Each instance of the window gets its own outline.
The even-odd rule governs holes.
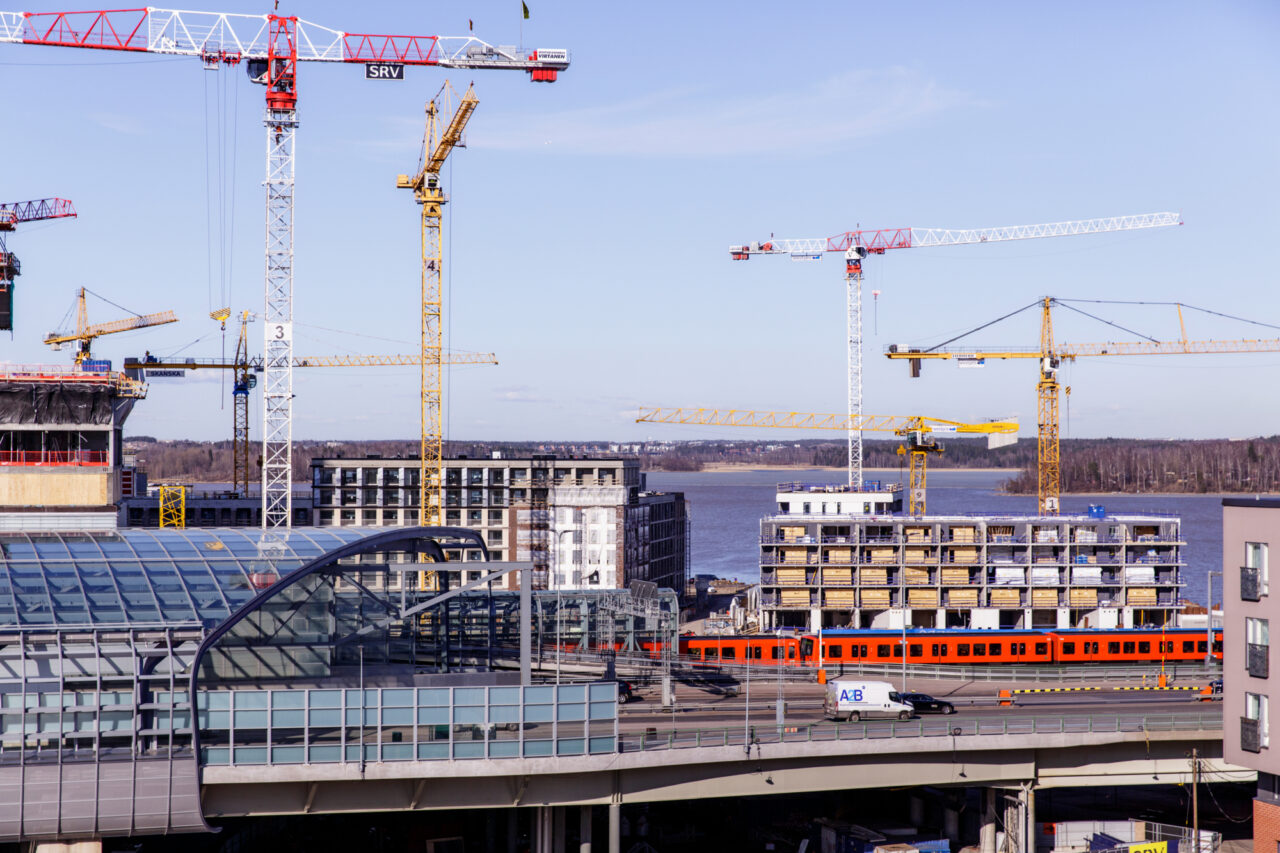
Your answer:
[[[1182,653],[1194,653],[1195,647],[1195,641],[1182,641]]]
[[[762,658],[762,652],[763,650],[761,646],[750,647],[751,657],[758,660]]]
[[[1017,655],[1026,655],[1026,643],[1018,643]]]
[[[714,658],[718,658],[719,654],[719,649],[715,648],[707,648],[705,651],[705,658],[710,659]]]
[[[893,647],[893,654],[894,658],[902,659],[903,655],[903,646],[900,644],[895,644]]]
[[[1268,715],[1268,697],[1262,694],[1246,693],[1245,719],[1257,722],[1258,746],[1263,747],[1269,746]]]
[[[787,658],[793,661],[796,657],[796,646],[789,646],[787,649]]]
[[[944,657],[948,655],[948,644],[944,643],[941,646],[941,655]]]
[[[1047,643],[1040,642],[1035,644],[1035,654],[1040,656],[1046,655],[1048,651],[1048,647]]]
[[[1266,595],[1268,591],[1267,543],[1245,542],[1245,568],[1257,569],[1258,574],[1259,593]]]
[[[919,644],[910,644],[908,648],[910,657],[919,658],[923,655],[923,646]]]
[[[1207,641],[1199,641],[1196,643],[1197,651],[1201,654],[1207,653],[1208,649]]]
[[[991,656],[1000,656],[1002,653],[1002,643],[989,643],[989,652]]]
[[[827,648],[827,657],[830,659],[840,659],[843,655],[843,648],[838,645],[829,645]]]
[[[1149,654],[1151,649],[1150,641],[1140,641],[1138,644],[1138,652],[1141,654]]]
[[[1135,654],[1135,641],[1123,641],[1123,654]]]
[[[986,653],[986,645],[983,643],[975,643],[973,646],[973,656],[978,657],[985,657]]]
[[[957,644],[957,656],[962,657],[968,657],[970,653],[970,648],[969,644],[963,643]]]
[[[770,658],[773,660],[778,660],[780,657],[780,649],[776,646],[770,648]]]
[[[862,654],[865,654],[865,646],[861,646],[861,647],[857,644],[850,644],[850,657],[856,658],[860,656],[860,648]]]
[[[1076,651],[1076,644],[1073,642],[1064,642],[1062,648],[1064,654],[1070,655],[1074,655]]]
[[[886,658],[890,657],[890,646],[887,644],[877,644],[877,657],[882,658]]]
[[[721,657],[726,660],[731,660],[736,658],[736,651],[733,647],[728,647],[723,649]]]
[[[868,656],[868,646],[865,644],[863,644],[858,647],[859,649],[859,655],[864,658]]]
[[[1246,618],[1246,642],[1251,645],[1265,646],[1269,646],[1269,623],[1267,619],[1250,618]]]
[[[939,644],[935,643],[931,645],[931,652],[932,656],[936,658],[939,654]]]
[[[1120,642],[1108,642],[1108,655],[1115,655],[1120,653]]]

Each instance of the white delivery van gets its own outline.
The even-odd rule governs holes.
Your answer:
[[[838,680],[827,683],[823,709],[825,717],[839,721],[844,720],[857,721],[862,719],[891,718],[907,720],[914,714],[913,706],[902,699],[899,693],[887,682]]]

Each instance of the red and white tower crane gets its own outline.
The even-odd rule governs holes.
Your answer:
[[[22,272],[18,258],[6,247],[6,236],[21,223],[78,216],[70,200],[59,198],[48,198],[36,200],[10,203],[0,203],[0,330],[13,330],[13,298],[14,279]]]
[[[848,418],[852,425],[862,414],[862,261],[869,255],[884,254],[887,250],[982,243],[1156,228],[1181,224],[1180,214],[1166,212],[1139,215],[1030,225],[972,229],[907,228],[849,231],[827,238],[772,240],[728,247],[733,260],[746,260],[757,254],[789,255],[796,260],[819,260],[825,253],[838,252],[845,254],[847,324]],[[863,479],[861,431],[850,429],[847,434],[849,487],[861,488]]]
[[[264,383],[264,421],[262,459],[263,528],[268,529],[291,526],[292,342],[294,163],[294,139],[297,126],[297,63],[311,61],[367,64],[366,77],[401,77],[404,65],[525,71],[537,82],[553,82],[570,63],[567,49],[526,50],[491,45],[477,38],[346,33],[289,16],[232,14],[143,8],[128,10],[69,12],[0,12],[0,42],[193,56],[210,68],[245,63],[251,79],[266,86],[265,124],[267,133]]]

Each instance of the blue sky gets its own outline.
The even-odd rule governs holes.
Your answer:
[[[522,73],[474,71],[448,75],[480,96],[465,148],[448,165],[448,346],[498,353],[501,365],[450,370],[447,435],[459,439],[593,439],[766,437],[777,433],[632,424],[638,404],[843,412],[845,382],[843,277],[838,257],[801,265],[778,257],[731,263],[727,245],[769,237],[823,237],[857,227],[981,227],[1170,210],[1183,212],[1185,226],[1150,232],[892,252],[867,262],[865,412],[970,419],[1016,416],[1035,434],[1035,363],[1021,360],[965,371],[933,362],[917,380],[879,354],[888,343],[933,344],[1041,297],[1179,301],[1280,326],[1273,254],[1279,216],[1280,6],[1270,2],[1022,4],[626,4],[531,2],[528,22],[507,3],[284,3],[281,10],[344,31],[465,35],[468,18],[488,42],[571,49],[574,65],[553,85],[531,84]],[[226,301],[261,310],[264,142],[261,91],[241,71],[205,72],[198,61],[0,44],[6,98],[4,201],[59,195],[75,201],[80,219],[23,227],[9,242],[24,264],[17,291],[17,329],[0,359],[23,362],[65,361],[39,343],[63,318],[81,284],[138,313],[174,308],[181,324],[100,339],[97,355],[220,355],[224,341],[206,312]],[[446,75],[411,67],[404,82],[365,81],[359,67],[311,63],[301,66],[297,168],[295,315],[299,354],[412,352],[417,340],[418,210],[394,178],[416,166],[424,106]],[[1280,353],[1096,359],[1063,370],[1072,393],[1063,417],[1066,436],[1233,437],[1275,434],[1280,408],[1274,388]],[[418,432],[416,369],[297,371],[294,436],[302,438],[410,438]],[[130,419],[128,433],[206,439],[230,437],[230,401],[218,377],[157,381]],[[1156,338],[1178,334],[1170,307],[1081,306]],[[1030,312],[970,339],[971,344],[1029,346],[1038,342],[1038,317]],[[1280,331],[1189,313],[1190,337],[1280,337]],[[1124,333],[1059,312],[1059,341],[1130,339]],[[218,11],[261,13],[267,5],[220,0]],[[114,319],[120,311],[97,301],[90,319]]]

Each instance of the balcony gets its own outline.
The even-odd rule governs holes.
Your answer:
[[[1242,600],[1257,602],[1261,596],[1259,569],[1250,567],[1240,567],[1240,595]]]
[[[1267,678],[1269,671],[1269,646],[1251,643],[1247,643],[1246,648],[1246,669],[1249,675],[1258,678]]]
[[[1240,722],[1240,741],[1242,750],[1254,753],[1259,753],[1261,748],[1260,720],[1241,717]]]

